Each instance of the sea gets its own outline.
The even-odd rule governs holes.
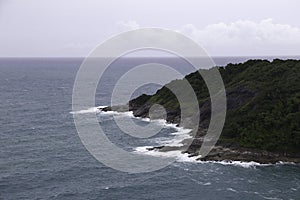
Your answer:
[[[148,147],[169,144],[178,144],[188,136],[185,129],[158,120],[154,121],[133,117],[131,113],[101,113],[97,107],[110,105],[111,95],[116,82],[123,74],[134,66],[152,62],[158,62],[181,70],[182,75],[188,74],[192,70],[184,60],[176,58],[126,58],[117,60],[106,72],[104,77],[100,80],[95,97],[95,106],[79,110],[72,110],[72,96],[74,81],[84,58],[0,58],[0,65],[0,199],[60,199],[64,200],[89,199],[114,199],[118,200],[127,199],[147,200],[154,199],[198,199],[240,199],[244,200],[267,199],[277,200],[282,199],[300,199],[300,165],[294,163],[260,164],[253,162],[201,162],[178,152],[157,153],[148,151]],[[98,160],[86,149],[77,132],[73,116],[80,115],[84,116],[89,113],[94,113],[107,137],[112,143],[126,151],[138,154],[145,154],[156,157],[173,157],[175,161],[160,169],[149,172],[135,173],[124,172],[107,166]],[[135,124],[142,126],[153,123],[161,127],[161,131],[154,136],[147,138],[137,138],[122,132],[114,122],[116,115],[121,119],[132,118]],[[217,57],[213,60],[218,66],[223,66],[229,63],[237,63],[246,61],[250,57]],[[148,84],[139,88],[133,93],[132,98],[136,97],[144,93],[151,94],[155,93],[161,86],[156,84]]]

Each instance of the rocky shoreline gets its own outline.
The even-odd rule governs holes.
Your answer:
[[[300,163],[300,158],[290,155],[286,155],[255,149],[240,148],[236,148],[234,149],[222,146],[217,145],[211,150],[209,154],[202,158],[201,158],[197,152],[195,153],[191,153],[187,151],[182,151],[182,153],[188,153],[190,158],[191,157],[197,157],[196,160],[203,161],[222,161],[229,162],[233,161],[250,162],[254,162],[262,164],[273,164],[281,162],[288,163]],[[168,151],[181,150],[181,148],[169,146],[160,146],[156,147],[150,148],[147,150],[158,151]]]
[[[296,155],[277,153],[256,149],[251,148],[245,148],[230,144],[224,143],[219,143],[211,150],[209,154],[203,158],[196,152],[200,149],[203,139],[203,137],[193,138],[191,144],[188,148],[184,147],[162,146],[153,147],[147,150],[154,151],[163,151],[161,152],[179,150],[183,153],[188,153],[190,157],[197,157],[196,160],[203,161],[222,161],[229,162],[233,161],[250,162],[254,162],[262,164],[273,164],[281,162],[294,163],[300,163],[300,156]],[[135,117],[148,117],[145,110],[147,106],[144,106],[142,110],[132,104],[129,107],[129,110],[132,111]],[[128,107],[129,106],[114,106],[110,107],[101,108],[100,110],[104,112],[109,111],[113,111],[124,112],[128,111]],[[176,117],[176,112],[173,112],[172,115],[168,115],[167,122],[173,123],[177,121],[173,119]],[[183,140],[183,144],[185,143]]]
[[[254,149],[247,149],[243,148],[237,149],[232,149],[220,146],[215,146],[215,148],[205,157],[200,160],[207,161],[229,161],[256,162],[262,164],[274,164],[280,162],[300,163],[300,158],[298,157],[294,157],[290,155],[283,155],[276,153],[265,151]]]

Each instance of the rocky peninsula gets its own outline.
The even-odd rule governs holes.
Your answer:
[[[223,79],[226,91],[227,103],[227,114],[224,128],[220,137],[216,145],[208,155],[196,159],[208,161],[254,161],[260,163],[293,162],[300,163],[300,60],[282,60],[276,59],[272,61],[264,60],[250,60],[246,62],[238,64],[229,64],[224,67],[217,67]],[[129,109],[137,117],[149,117],[149,110],[152,105],[159,104],[165,108],[167,113],[167,122],[172,123],[179,124],[180,120],[180,107],[176,97],[165,85],[153,95],[148,95],[144,94],[134,99],[129,102]],[[195,131],[196,133],[187,149],[182,152],[193,156],[199,156],[199,151],[210,122],[211,112],[211,105],[208,90],[202,78],[197,71],[186,76],[185,79],[189,81],[197,96],[199,103],[199,108],[201,112],[199,126]],[[161,151],[179,149],[181,147],[164,147],[161,146],[150,149],[154,151]],[[103,111],[113,110],[122,111],[122,106],[115,106],[111,107],[102,108]],[[180,86],[180,80],[175,80],[167,84],[171,84]],[[189,128],[188,122],[184,127]],[[193,121],[193,116],[189,119]]]

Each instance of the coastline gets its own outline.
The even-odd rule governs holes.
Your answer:
[[[236,162],[264,164],[292,163],[300,163],[300,157],[295,156],[287,154],[280,153],[276,153],[259,149],[239,147],[235,145],[220,142],[211,150],[209,154],[202,158],[198,153],[197,150],[199,150],[202,144],[203,137],[196,138],[191,138],[182,140],[183,146],[166,146],[162,145],[149,148],[146,149],[149,151],[167,152],[174,151],[179,151],[183,154],[188,154],[188,158],[195,158],[195,161],[221,162],[229,163]],[[124,106],[118,106],[108,107],[103,106],[96,108],[103,112],[115,111],[118,112],[124,112],[128,111],[128,107]],[[149,117],[143,115],[131,106],[130,107],[129,111],[132,111],[134,117],[144,119]],[[188,147],[184,146],[184,141],[193,139],[192,145]],[[174,120],[167,119],[167,124],[176,124],[177,127],[179,123],[174,123]],[[183,128],[189,128],[187,127],[180,127]]]

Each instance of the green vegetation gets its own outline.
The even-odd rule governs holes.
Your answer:
[[[220,144],[232,145],[284,153],[295,154],[300,153],[300,61],[294,60],[282,60],[276,59],[271,62],[266,60],[250,60],[244,63],[238,64],[229,64],[225,67],[218,67],[223,79],[225,85],[227,97],[227,115],[225,125],[220,140]],[[148,106],[157,103],[162,105],[166,108],[168,115],[168,121],[177,122],[180,115],[180,108],[177,100],[174,94],[166,87],[162,87],[155,95],[143,95],[131,101],[130,104],[133,110],[139,110],[143,109],[147,111]],[[210,100],[207,88],[199,73],[194,72],[185,77],[190,83],[194,89],[199,101],[201,113],[200,129],[205,130],[209,124],[210,116]],[[182,80],[175,80],[168,84],[175,84],[180,90],[180,84]]]

